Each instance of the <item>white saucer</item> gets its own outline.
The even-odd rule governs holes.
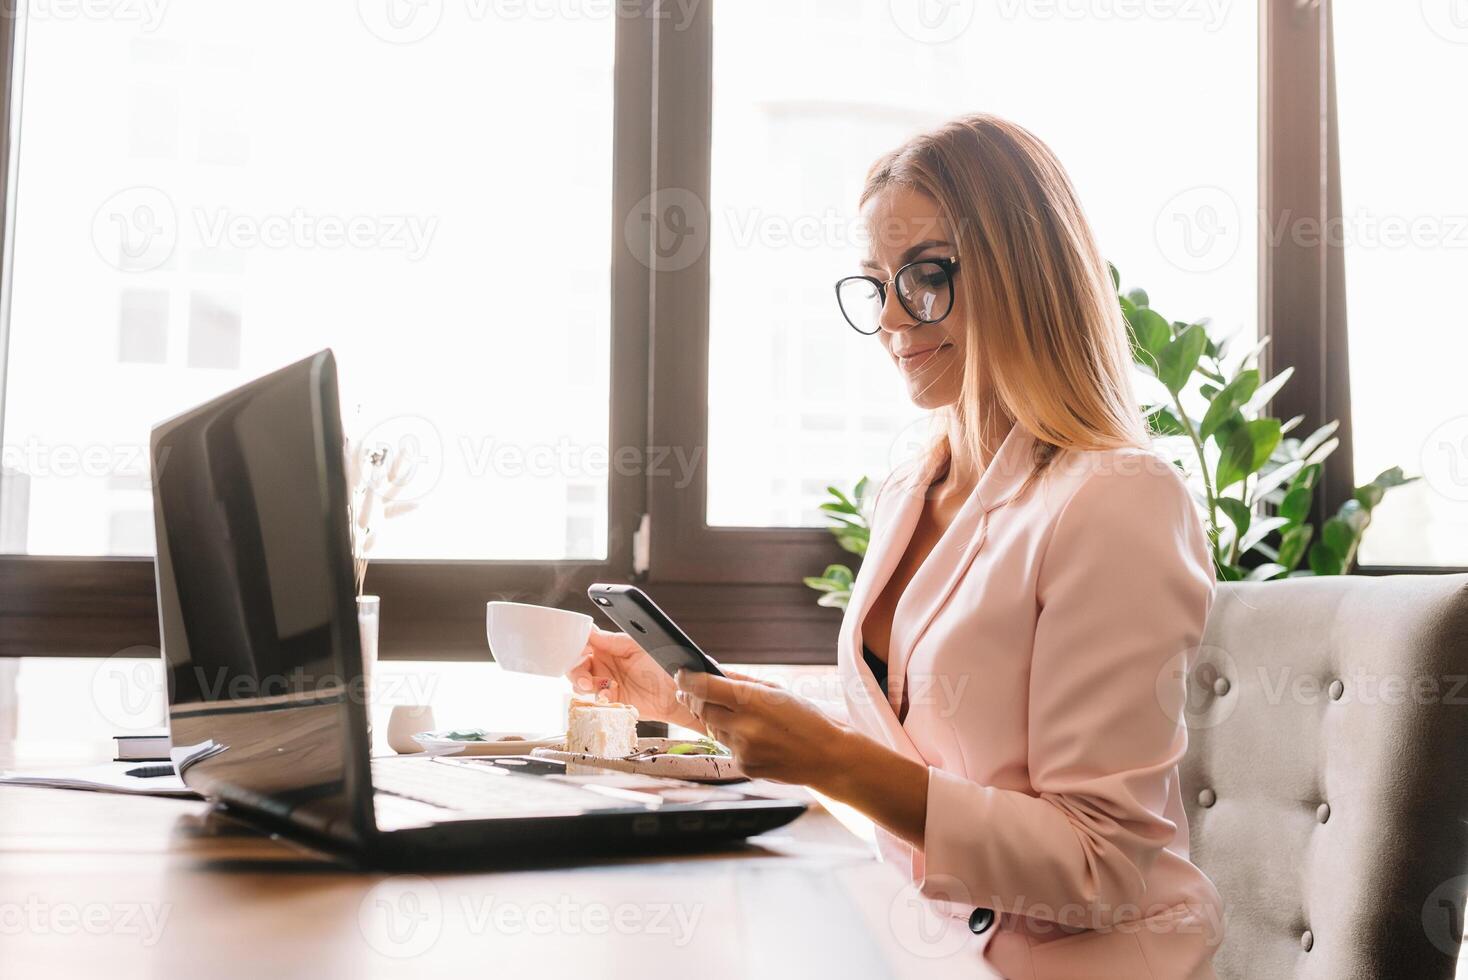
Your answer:
[[[472,729],[482,733],[485,741],[471,741],[446,738],[451,730],[445,730],[419,733],[412,736],[425,752],[434,755],[499,756],[514,755],[526,755],[538,748],[564,748],[565,734],[550,735],[519,731],[494,732]],[[507,741],[507,736],[515,736]]]

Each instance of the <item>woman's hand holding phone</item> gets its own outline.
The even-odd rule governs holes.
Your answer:
[[[593,627],[581,660],[567,674],[577,694],[590,698],[603,691],[610,700],[633,705],[644,720],[664,721],[701,732],[706,732],[704,725],[676,699],[677,687],[672,677],[627,634]]]

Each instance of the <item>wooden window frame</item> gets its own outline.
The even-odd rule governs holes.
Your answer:
[[[608,479],[607,558],[600,561],[439,561],[375,560],[368,581],[384,603],[379,652],[388,658],[465,660],[488,659],[483,603],[491,599],[522,599],[581,609],[586,587],[596,581],[625,579],[632,566],[632,536],[647,505],[643,475],[612,467]],[[152,558],[0,555],[0,656],[106,656],[159,645]],[[644,264],[625,235],[612,235],[610,373],[609,446],[644,447],[647,439],[647,291]],[[612,194],[614,213],[627,213],[648,191],[650,171],[650,73],[651,18],[617,17]],[[23,30],[22,18],[0,18],[4,80],[19,82],[22,59],[15,29]],[[13,236],[7,206],[2,266],[7,280],[0,302],[0,368],[3,362],[9,317],[9,275]],[[6,126],[4,187],[8,204],[15,184],[14,126]],[[7,83],[3,103],[7,122],[14,116],[18,93]],[[3,410],[3,376],[0,371],[0,406]]]
[[[1313,515],[1317,520],[1325,507],[1344,499],[1354,487],[1350,413],[1349,360],[1344,283],[1344,252],[1337,236],[1277,234],[1286,225],[1324,227],[1342,211],[1329,0],[1265,0],[1260,12],[1260,334],[1272,338],[1260,358],[1267,375],[1293,364],[1296,374],[1274,399],[1274,412],[1285,419],[1303,414],[1307,432],[1333,418],[1340,419],[1339,448],[1327,459],[1315,491]]]
[[[821,663],[833,660],[836,614],[818,608],[798,579],[836,552],[823,531],[771,532],[768,541],[799,540],[813,561],[779,553],[773,562],[747,559],[736,568],[678,536],[669,519],[689,498],[667,496],[673,482],[652,464],[638,474],[614,466],[609,477],[607,558],[602,561],[373,561],[370,588],[383,599],[380,655],[391,659],[488,660],[482,604],[489,599],[517,599],[585,610],[585,589],[595,581],[639,581],[716,655],[744,662]],[[697,362],[688,329],[701,321],[679,319],[682,280],[670,281],[653,270],[651,225],[639,236],[634,224],[613,220],[609,446],[646,448],[649,464],[675,448],[702,462],[704,395],[690,388],[694,376],[706,377],[706,364],[687,373],[673,366]],[[158,635],[153,561],[145,558],[0,555],[0,656],[105,656],[157,647]],[[690,28],[664,0],[645,0],[641,16],[617,16],[614,87],[613,216],[633,215],[646,201],[658,205],[655,177],[697,165],[698,157],[676,160],[679,145],[659,140],[659,117],[698,108],[666,72],[698,71],[690,59],[708,39],[707,3]],[[0,258],[6,280],[0,292],[0,432],[3,428],[4,363],[9,315],[13,201],[24,20],[0,18],[0,79],[4,79],[0,187],[5,188],[4,234]],[[651,567],[637,568],[633,540],[645,516],[653,512]],[[701,464],[694,478],[700,501],[707,481]],[[699,560],[679,558],[684,546]]]
[[[1332,18],[1333,0],[1263,0],[1260,19],[1260,333],[1272,337],[1260,360],[1268,373],[1293,364],[1296,373],[1275,399],[1274,410],[1282,418],[1304,415],[1306,432],[1332,419],[1340,420],[1338,449],[1326,460],[1314,495],[1311,516],[1318,524],[1350,496],[1355,486],[1344,236],[1279,234],[1290,223],[1321,229],[1337,227],[1343,218]],[[1371,575],[1408,573],[1429,574],[1468,572],[1464,566],[1359,565],[1357,573]]]

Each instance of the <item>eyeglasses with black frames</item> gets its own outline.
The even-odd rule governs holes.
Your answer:
[[[944,319],[953,307],[953,275],[958,265],[958,258],[919,259],[902,266],[891,279],[884,281],[872,276],[859,275],[842,278],[835,284],[836,293],[843,316],[852,328],[864,335],[874,335],[881,329],[880,318],[885,304],[887,287],[894,285],[902,308],[919,323],[935,323]]]

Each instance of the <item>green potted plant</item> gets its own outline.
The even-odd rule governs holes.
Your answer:
[[[1390,489],[1413,481],[1393,466],[1358,488],[1317,529],[1308,516],[1325,460],[1339,447],[1338,421],[1330,421],[1302,438],[1293,434],[1305,418],[1279,419],[1268,414],[1268,405],[1293,374],[1291,366],[1266,379],[1258,368],[1258,356],[1269,341],[1265,336],[1239,358],[1230,356],[1230,338],[1210,335],[1207,321],[1170,321],[1152,309],[1145,290],[1120,291],[1120,273],[1111,269],[1138,368],[1158,380],[1167,397],[1141,407],[1159,450],[1169,453],[1189,477],[1201,509],[1220,581],[1262,581],[1286,576],[1347,574],[1352,568],[1374,510]],[[833,486],[820,508],[833,523],[831,531],[844,550],[863,557],[871,536],[864,498],[870,481],[863,477],[849,496]],[[819,605],[846,608],[855,574],[844,564],[831,564],[821,575],[804,578],[805,585],[821,593]]]
[[[869,515],[867,511],[869,480],[863,476],[856,484],[849,496],[834,486],[828,487],[830,499],[818,506],[833,524],[830,529],[839,546],[860,558],[865,555],[870,539]],[[854,572],[846,564],[830,564],[820,576],[808,576],[803,579],[804,584],[820,593],[817,603],[822,606],[843,609],[847,607],[854,581]]]
[[[1210,336],[1206,322],[1170,321],[1151,308],[1147,293],[1139,288],[1120,294],[1120,273],[1111,268],[1138,368],[1158,379],[1168,398],[1142,407],[1160,448],[1184,448],[1177,461],[1193,477],[1220,579],[1261,581],[1284,576],[1344,574],[1350,572],[1373,511],[1388,490],[1412,481],[1393,466],[1353,492],[1322,524],[1318,534],[1308,515],[1325,459],[1339,447],[1334,419],[1301,438],[1291,434],[1305,421],[1302,415],[1283,421],[1266,413],[1270,402],[1294,373],[1290,366],[1266,380],[1256,363],[1268,336],[1236,360],[1229,357],[1229,339]]]

